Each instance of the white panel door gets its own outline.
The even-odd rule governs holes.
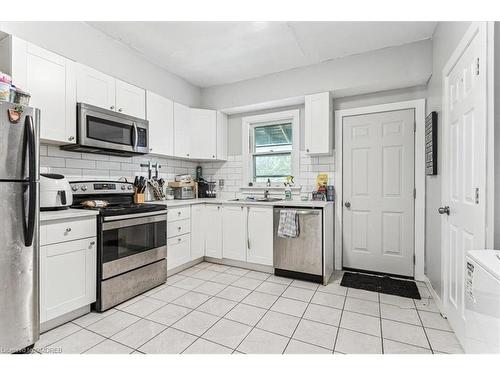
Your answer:
[[[247,246],[246,241],[247,230],[246,225],[246,219],[247,211],[244,206],[231,205],[223,206],[223,258],[242,261],[246,261],[246,250]]]
[[[444,147],[443,162],[443,208],[449,207],[449,216],[444,209],[439,210],[443,215],[443,233],[442,238],[444,286],[444,310],[459,339],[463,337],[465,321],[464,312],[464,279],[465,259],[468,249],[485,249],[485,200],[486,142],[485,138],[486,126],[486,64],[486,36],[485,27],[480,23],[473,25],[462,41],[460,50],[456,51],[448,64],[451,68],[447,71],[443,70],[444,96],[443,143]],[[482,67],[478,67],[478,63],[482,63]]]
[[[85,65],[79,64],[77,68],[77,102],[84,103],[111,110],[116,110],[115,103],[115,78],[100,72]]]
[[[222,238],[223,234],[222,219],[222,207],[217,205],[207,204],[205,208],[205,217],[206,221],[205,230],[205,256],[220,259],[222,258],[223,249]]]
[[[174,156],[179,157],[186,158],[190,157],[191,144],[190,133],[190,118],[191,120],[190,112],[190,108],[178,103],[174,103]]]
[[[216,111],[204,109],[190,108],[190,131],[191,153],[190,157],[196,159],[215,159],[217,151],[217,130]]]
[[[40,303],[41,323],[45,322],[92,303],[96,301],[96,237],[43,246],[40,247]]]
[[[173,106],[173,101],[156,94],[148,91],[147,94],[147,119],[149,122],[149,151],[154,154],[166,156],[174,156],[174,129]]]
[[[116,80],[116,84],[115,88],[116,92],[116,111],[122,113],[139,118],[145,119],[146,115],[146,94],[145,90],[141,88],[119,80]]]
[[[414,109],[403,110],[343,117],[343,169],[344,177],[343,194],[344,198],[343,217],[343,267],[406,276],[414,276]]]
[[[205,214],[204,216],[205,208],[205,204],[196,204],[191,206],[191,260],[197,259],[205,255]]]
[[[273,266],[273,207],[247,207],[247,234],[248,238],[247,243],[247,262]]]
[[[216,147],[217,151],[216,160],[227,160],[227,146],[228,138],[227,140],[228,126],[228,119],[227,115],[219,111],[217,113],[217,145]]]

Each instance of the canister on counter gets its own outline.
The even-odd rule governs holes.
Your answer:
[[[326,188],[326,197],[327,201],[334,201],[334,186],[332,185],[328,185]]]

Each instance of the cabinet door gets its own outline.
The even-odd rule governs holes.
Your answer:
[[[147,119],[149,122],[149,151],[154,154],[166,156],[174,156],[174,129],[173,106],[173,102],[170,100],[154,93],[147,91]]]
[[[205,210],[205,218],[206,222],[205,231],[205,256],[210,257],[221,259],[223,251],[222,250],[223,247],[222,242],[223,231],[222,224],[222,207],[214,205],[206,205]]]
[[[215,159],[217,151],[216,150],[217,131],[216,116],[216,111],[203,109],[191,108],[190,111],[190,138],[192,147],[191,150],[191,157],[195,159]]]
[[[224,258],[242,261],[246,261],[246,207],[240,206],[229,205],[223,207],[223,256]]]
[[[96,237],[44,246],[40,248],[40,303],[41,323],[45,322],[95,302],[96,298]]]
[[[144,89],[138,87],[122,81],[120,80],[116,80],[116,88],[115,86],[116,94],[116,111],[122,113],[139,118],[145,119],[146,115],[146,93]]]
[[[247,233],[248,237],[247,246],[247,262],[273,266],[273,211],[272,207],[247,207],[247,213],[248,217],[247,222]]]
[[[219,111],[217,113],[217,143],[216,147],[217,151],[216,160],[227,160],[227,140],[228,124],[228,120],[227,115]]]
[[[171,270],[175,268],[183,265],[190,261],[190,234],[179,236],[169,239],[167,244],[168,248],[167,263],[167,270]]]
[[[324,154],[332,154],[332,116],[330,95],[329,92],[315,94],[305,96],[305,147],[306,153],[313,155]]]
[[[77,102],[81,102],[111,110],[115,110],[115,78],[107,75],[89,67],[79,64],[77,68]]]
[[[16,73],[25,75],[25,86],[19,86],[31,94],[30,105],[41,110],[41,119],[40,136],[42,140],[57,142],[72,143],[76,142],[76,104],[74,94],[74,84],[70,81],[75,79],[74,70],[67,66],[73,63],[63,57],[28,43],[17,43],[12,45],[20,49],[12,51],[15,54],[24,55],[26,60],[24,73],[14,69],[14,78],[16,82]]]
[[[190,157],[191,144],[190,135],[190,108],[178,103],[174,103],[174,156],[179,157],[186,158]]]
[[[205,255],[205,220],[204,216],[205,206],[206,205],[199,204],[191,206],[191,260],[197,259]]]

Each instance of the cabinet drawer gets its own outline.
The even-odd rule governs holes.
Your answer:
[[[170,238],[190,233],[190,227],[191,221],[190,219],[187,219],[183,220],[178,220],[174,222],[169,222],[167,225],[167,234],[168,238]]]
[[[45,245],[69,241],[96,236],[96,220],[94,216],[89,218],[81,218],[73,220],[60,220],[43,223],[40,228],[40,232],[41,246]]]
[[[182,265],[190,261],[190,235],[189,234],[185,235],[174,237],[168,240],[167,251],[167,269],[170,270]]]
[[[183,206],[185,207],[180,207],[172,208],[168,210],[168,222],[174,222],[172,221],[182,220],[190,218],[190,206]]]

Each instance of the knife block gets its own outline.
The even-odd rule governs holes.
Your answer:
[[[134,196],[134,203],[138,204],[140,203],[144,203],[145,199],[145,194],[143,193],[135,193]]]

